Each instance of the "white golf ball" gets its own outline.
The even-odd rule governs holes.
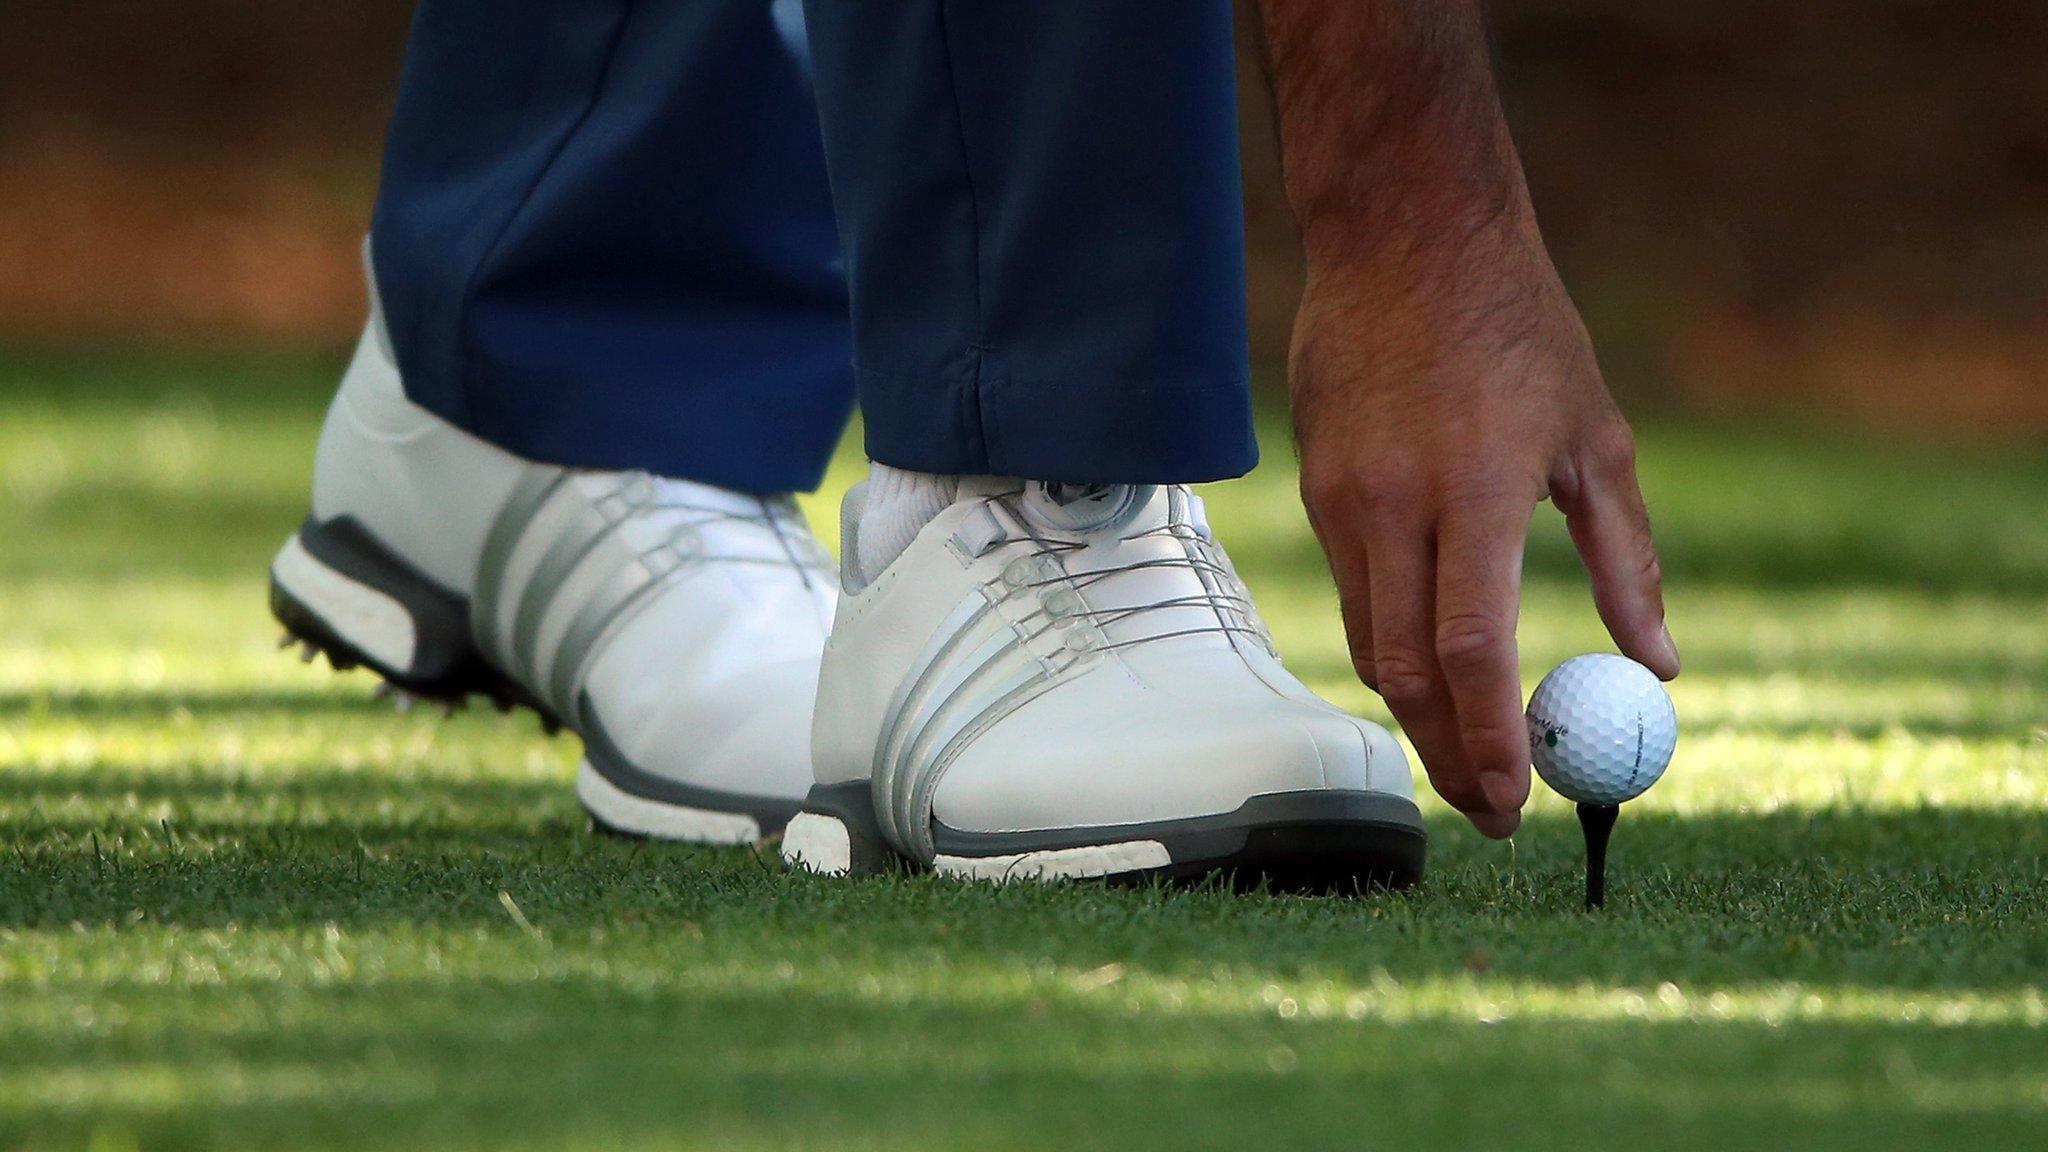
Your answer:
[[[1546,675],[1529,701],[1527,719],[1533,765],[1544,781],[1567,799],[1586,804],[1615,805],[1637,797],[1659,780],[1669,764],[1677,738],[1676,713],[1668,692],[1650,669],[1617,654],[1588,654],[1569,659]]]

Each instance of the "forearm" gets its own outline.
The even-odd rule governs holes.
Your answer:
[[[1480,4],[1472,0],[1259,0],[1269,74],[1277,98],[1288,196],[1300,225],[1312,270],[1338,264],[1356,272],[1403,269],[1412,277],[1416,262],[1478,260],[1503,243],[1520,245],[1535,237],[1522,170],[1501,111]]]

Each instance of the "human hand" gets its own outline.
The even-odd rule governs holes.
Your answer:
[[[1337,581],[1354,669],[1382,696],[1422,757],[1434,789],[1489,837],[1512,835],[1528,796],[1530,769],[1515,638],[1524,545],[1534,505],[1547,498],[1559,506],[1590,576],[1597,610],[1622,652],[1669,680],[1679,672],[1679,656],[1664,621],[1659,564],[1637,478],[1633,437],[1604,384],[1582,323],[1529,222],[1477,228],[1459,240],[1371,261],[1312,262],[1289,365],[1304,502]]]

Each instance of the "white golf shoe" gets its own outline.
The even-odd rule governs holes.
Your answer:
[[[1405,757],[1390,733],[1321,701],[1284,669],[1240,579],[1208,530],[1200,500],[1184,487],[1081,487],[967,479],[955,500],[882,570],[868,575],[849,562],[822,673],[811,749],[818,781],[782,841],[786,860],[819,873],[865,873],[904,865],[972,878],[1188,878],[1221,873],[1241,885],[1326,889],[1416,882],[1426,843]],[[843,552],[855,557],[862,491],[849,494]]]
[[[417,696],[456,706],[473,693],[537,710],[549,727],[567,726],[585,741],[576,791],[596,823],[625,833],[710,843],[750,843],[780,830],[812,784],[807,742],[816,679],[837,585],[830,560],[792,503],[642,473],[582,471],[524,461],[443,421],[405,398],[397,369],[373,317],[327,419],[316,459],[312,514],[271,566],[273,610],[309,660],[323,650],[337,669],[364,665],[383,677],[405,705]]]

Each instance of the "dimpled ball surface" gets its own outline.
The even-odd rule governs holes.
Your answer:
[[[1662,776],[1674,751],[1677,734],[1676,712],[1667,691],[1650,670],[1627,658],[1611,654],[1587,654],[1567,660],[1544,678],[1531,698],[1527,712],[1532,761],[1542,779],[1565,798],[1584,804],[1618,804],[1641,795]]]

